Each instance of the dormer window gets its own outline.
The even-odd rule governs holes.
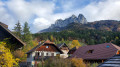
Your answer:
[[[109,48],[111,46],[107,45],[106,48]]]
[[[88,50],[87,53],[89,54],[93,53],[94,50]]]
[[[49,48],[49,46],[46,46],[46,48]]]

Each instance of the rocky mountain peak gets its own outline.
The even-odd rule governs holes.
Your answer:
[[[84,17],[83,14],[79,14],[78,17]]]
[[[60,27],[64,27],[71,23],[75,23],[73,22],[78,23],[86,24],[87,22],[86,18],[81,14],[78,15],[78,17],[73,14],[71,17],[64,19],[66,20],[59,19],[55,21],[55,24],[50,25],[53,26],[49,28]]]
[[[55,24],[52,24],[48,29],[61,28],[66,26],[71,23],[77,23],[86,24],[87,22],[86,18],[81,14],[78,15],[78,17],[73,14],[73,15],[68,18],[64,19],[66,20],[59,19],[55,21]]]
[[[85,17],[81,14],[79,14],[78,17],[78,22],[81,22],[83,24],[87,24],[87,21]]]
[[[70,17],[73,18],[77,18],[74,14]]]

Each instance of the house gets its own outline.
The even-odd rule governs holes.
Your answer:
[[[27,65],[32,66],[38,65],[36,64],[38,63],[42,60],[44,60],[50,57],[61,56],[59,55],[64,53],[54,44],[54,43],[49,41],[49,40],[46,41],[38,45],[26,53],[27,55]]]
[[[120,67],[120,55],[116,55],[112,57],[107,60],[103,63],[98,66],[99,67]]]
[[[12,45],[13,47],[13,45],[16,46],[12,49],[17,49],[23,47],[25,45],[27,45],[23,42],[17,37],[8,29],[8,25],[5,24],[0,22],[0,41],[2,41],[7,38],[9,39],[9,41]]]
[[[117,54],[120,54],[119,50],[120,52],[120,47],[114,44],[110,43],[102,43],[104,44],[91,45],[80,47],[76,50],[70,58],[76,57],[77,58],[81,58],[85,60],[87,62],[100,62],[100,63],[112,57]]]
[[[60,44],[57,44],[57,46],[62,52],[63,50],[63,54],[59,55],[63,58],[67,58],[68,57],[69,47],[64,43]]]
[[[70,55],[68,56],[72,56],[72,54],[79,48],[77,47],[73,47],[73,48],[69,50],[68,54]]]

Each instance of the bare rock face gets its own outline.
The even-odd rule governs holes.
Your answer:
[[[78,22],[82,23],[83,24],[87,24],[87,21],[85,17],[81,14],[79,14],[78,18]]]
[[[49,30],[56,28],[60,28],[65,27],[69,24],[72,23],[76,23],[87,24],[87,21],[85,17],[81,14],[79,14],[78,17],[74,15],[71,16],[71,17],[64,19],[66,20],[59,19],[55,21],[55,24],[53,24],[47,29],[45,29],[39,32],[47,32]]]
[[[60,27],[64,27],[71,23],[79,23],[86,24],[87,22],[86,18],[81,14],[80,13],[78,17],[77,17],[74,15],[70,16],[72,17],[67,18],[64,20],[60,19],[56,20],[55,24],[53,24],[48,28]]]

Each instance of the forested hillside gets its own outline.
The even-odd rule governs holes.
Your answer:
[[[62,31],[60,32],[53,32],[39,33],[33,34],[34,38],[37,38],[39,40],[51,39],[51,35],[53,39],[54,37],[54,41],[60,41],[64,40],[65,41],[69,40],[70,41],[74,40],[78,40],[85,43],[89,45],[96,44],[98,44],[103,43],[108,42],[106,43],[111,42],[115,44],[120,45],[120,32],[107,31],[101,30],[86,29],[80,29],[70,28],[72,29]]]

